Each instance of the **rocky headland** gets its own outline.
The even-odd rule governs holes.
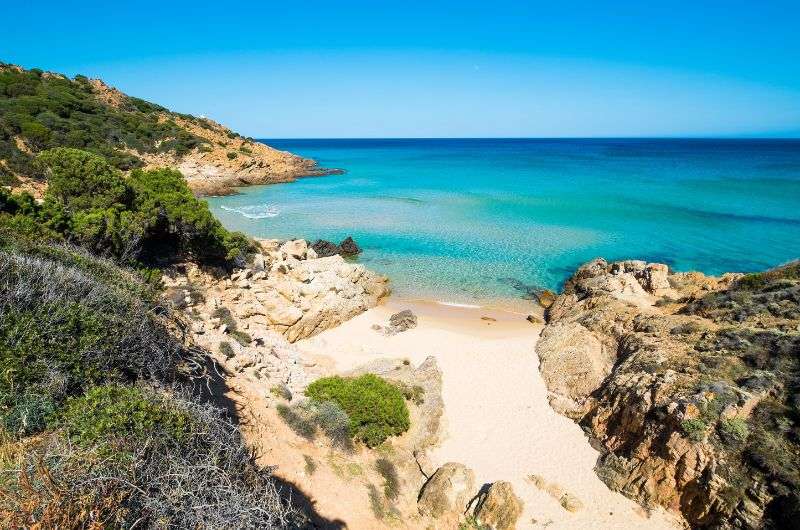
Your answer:
[[[599,258],[582,266],[566,283],[563,291],[546,311],[547,324],[536,347],[553,408],[580,423],[603,453],[596,470],[609,486],[649,506],[659,505],[680,512],[694,528],[794,528],[800,518],[800,442],[798,384],[800,349],[800,264],[795,263],[757,274],[726,274],[718,278],[696,273],[671,273],[666,265],[639,261],[607,262]]]

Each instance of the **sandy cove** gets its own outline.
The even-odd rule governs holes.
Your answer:
[[[593,471],[598,455],[579,426],[566,417],[557,414],[548,404],[545,385],[539,373],[535,346],[542,328],[525,321],[523,315],[498,310],[444,306],[430,302],[407,302],[391,299],[385,303],[316,336],[296,343],[302,352],[333,372],[344,372],[380,357],[407,358],[417,365],[430,355],[435,356],[443,375],[443,398],[445,405],[445,438],[430,454],[435,467],[451,461],[462,463],[475,471],[478,485],[504,479],[511,482],[517,495],[524,501],[525,507],[518,528],[636,528],[647,529],[680,528],[677,518],[662,511],[647,514],[643,508],[620,494],[610,491]],[[416,328],[391,336],[376,332],[372,325],[385,325],[391,314],[408,307],[418,315],[419,322]],[[583,507],[574,512],[566,511],[559,499],[566,493],[577,499]],[[530,475],[542,478],[537,485]]]

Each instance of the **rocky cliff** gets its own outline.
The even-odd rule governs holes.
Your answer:
[[[632,261],[609,263],[599,258],[580,267],[546,313],[547,323],[537,349],[553,408],[579,422],[604,453],[596,470],[609,486],[647,505],[661,505],[681,512],[692,526],[700,528],[796,528],[800,517],[800,306],[800,262],[757,274],[712,277],[697,273],[670,273],[666,265]]]

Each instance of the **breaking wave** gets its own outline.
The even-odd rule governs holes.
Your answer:
[[[252,206],[234,207],[220,206],[221,209],[237,213],[249,219],[260,219],[277,217],[280,212],[279,208],[274,204],[266,203],[267,204],[250,205]]]

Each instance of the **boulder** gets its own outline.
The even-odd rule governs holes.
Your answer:
[[[412,311],[407,309],[394,314],[389,318],[390,325],[394,330],[396,332],[401,332],[417,327],[417,316]]]
[[[523,502],[516,496],[510,483],[503,481],[499,481],[492,484],[479,498],[474,513],[475,517],[480,524],[493,530],[512,530],[516,528],[516,523],[523,510]]]
[[[472,470],[459,463],[450,462],[445,464],[438,469],[423,487],[418,502],[418,509],[421,514],[438,520],[440,527],[456,527],[459,519],[466,511],[468,503],[475,493],[475,475]]]
[[[307,256],[308,246],[307,242],[302,239],[298,239],[285,242],[279,249],[279,251],[284,252],[290,257],[292,257],[298,260],[305,260]]]
[[[350,236],[347,236],[339,245],[340,250],[342,255],[354,255],[359,254],[362,250]]]

